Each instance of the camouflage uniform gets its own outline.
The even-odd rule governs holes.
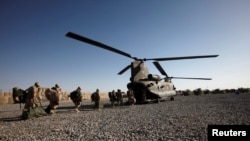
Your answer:
[[[40,101],[40,96],[39,98],[37,91],[38,93],[38,89],[40,86],[38,82],[37,81],[34,85],[34,86],[29,87],[26,91],[27,92],[27,96],[26,97],[24,109],[30,109],[28,108],[33,107],[37,106],[39,101]]]
[[[81,105],[82,100],[81,89],[79,86],[76,90],[70,93],[70,97],[73,102],[75,105],[75,111],[78,112],[79,112],[79,108]]]
[[[56,85],[50,89],[52,89],[57,91],[57,94],[58,92],[60,96],[62,92],[62,91],[59,85],[58,84],[54,84]]]
[[[119,106],[123,105],[123,102],[122,93],[120,89],[118,89],[118,92],[117,90],[116,95],[118,103]]]
[[[96,92],[92,93],[91,98],[91,99],[95,104],[94,105],[94,109],[99,109],[100,101],[99,89],[97,89]]]
[[[54,85],[56,86],[51,88],[56,91],[58,94],[58,98],[60,102],[62,95],[62,91],[59,85],[57,84]]]
[[[26,94],[25,103],[24,109],[22,115],[23,116],[28,113],[29,113],[30,109],[30,108],[34,108],[39,105],[37,104],[40,102],[40,98],[38,94],[38,89],[40,86],[38,82],[37,82],[32,86],[30,87],[26,90],[25,91],[27,95]]]
[[[61,89],[57,83],[54,88],[53,86],[51,89],[46,89],[45,94],[46,98],[48,99],[50,103],[46,109],[45,108],[46,113],[50,114],[54,114],[55,113],[54,110],[58,107],[61,93]]]

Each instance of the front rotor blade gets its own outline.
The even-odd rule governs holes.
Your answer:
[[[129,65],[126,67],[118,73],[120,75],[124,73],[126,71],[132,66],[130,65]]]
[[[129,54],[120,50],[116,49],[104,44],[93,40],[82,36],[76,34],[71,32],[68,32],[66,35],[66,36],[77,40],[82,41],[95,46],[111,51],[122,55],[127,57],[131,58],[133,57]]]
[[[193,59],[206,58],[217,57],[220,55],[205,55],[203,56],[191,56],[177,57],[163,58],[158,58],[144,59],[145,61],[148,60],[163,61],[177,60],[188,59]]]
[[[172,79],[190,79],[203,80],[213,80],[210,78],[196,78],[182,77],[169,77]]]
[[[153,62],[153,63],[160,72],[161,74],[166,76],[167,77],[169,76],[167,74],[159,63],[160,62]]]

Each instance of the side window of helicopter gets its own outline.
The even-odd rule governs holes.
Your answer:
[[[162,86],[162,89],[168,90],[169,88],[169,86],[167,84],[166,86]]]
[[[146,85],[148,86],[146,87],[151,87],[155,84],[151,83]]]
[[[159,89],[157,90],[162,90],[169,87],[163,85],[161,86],[156,87]]]

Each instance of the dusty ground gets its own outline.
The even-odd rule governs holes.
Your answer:
[[[90,101],[84,101],[79,113],[76,113],[73,109],[73,102],[61,102],[60,106],[57,110],[57,114],[52,116],[47,116],[26,120],[20,120],[19,116],[22,112],[18,104],[0,105],[0,140],[174,140],[172,141],[181,140],[207,140],[207,126],[212,124],[239,125],[250,125],[250,93],[240,94],[241,95],[229,94],[219,94],[196,96],[177,96],[174,101],[165,101],[158,104],[137,105],[131,106],[124,106],[111,108],[108,100],[103,100],[104,108],[97,110],[93,110]],[[47,106],[46,102],[42,105]]]

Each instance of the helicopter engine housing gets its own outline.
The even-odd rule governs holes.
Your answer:
[[[148,77],[149,80],[156,81],[160,81],[161,79],[162,78],[158,75],[153,74],[155,75],[151,74],[149,74]]]

